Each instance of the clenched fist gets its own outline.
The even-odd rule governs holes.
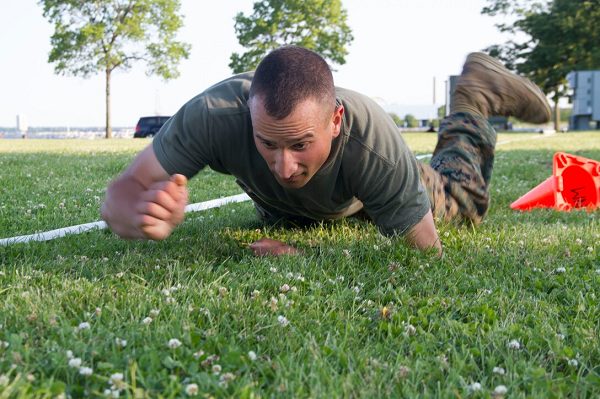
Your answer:
[[[141,197],[136,206],[137,216],[136,222],[145,237],[154,240],[162,240],[169,236],[173,229],[184,220],[184,213],[188,198],[187,183],[186,177],[180,174],[172,175],[168,181],[154,183],[147,190],[142,193]]]
[[[107,223],[113,232],[123,238],[130,239],[142,239],[161,240],[167,238],[175,227],[184,220],[184,213],[188,198],[187,183],[186,177],[180,174],[174,174],[167,180],[155,182],[145,187],[135,178],[130,175],[125,175],[113,182],[107,191],[106,199],[101,210],[102,217]]]

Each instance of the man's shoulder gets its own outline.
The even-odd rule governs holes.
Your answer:
[[[254,73],[253,71],[232,76],[224,80],[213,85],[197,96],[201,101],[205,103],[207,110],[211,113],[215,113],[248,112],[247,103],[250,87]]]
[[[363,94],[348,89],[336,88],[338,100],[344,107],[344,127],[343,131],[347,138],[345,157],[351,164],[353,159],[369,159],[382,161],[386,164],[391,165],[395,164],[399,155],[407,149],[399,130],[387,112],[373,99]]]

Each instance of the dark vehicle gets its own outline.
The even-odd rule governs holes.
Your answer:
[[[141,117],[138,122],[135,129],[134,138],[139,138],[152,137],[159,131],[162,126],[170,117],[168,116],[152,116],[150,117]]]

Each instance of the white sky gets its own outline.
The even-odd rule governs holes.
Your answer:
[[[437,79],[437,104],[444,104],[444,82],[448,75],[459,73],[467,53],[507,40],[494,26],[495,19],[479,14],[486,0],[343,0],[355,39],[350,46],[346,64],[337,67],[334,76],[337,85],[356,90],[389,103],[412,105],[432,104],[433,98],[433,77]],[[54,75],[53,66],[47,63],[52,27],[42,16],[42,11],[36,0],[0,0],[0,126],[11,127],[16,126],[16,114],[22,114],[30,126],[104,126],[104,76],[100,74],[87,79]],[[158,78],[146,76],[144,64],[137,64],[128,72],[114,72],[112,82],[112,126],[133,126],[141,115],[172,114],[189,99],[211,85],[229,76],[229,56],[234,51],[243,51],[234,35],[233,19],[237,12],[250,13],[254,0],[181,0],[185,25],[178,38],[192,45],[190,58],[180,63],[181,78],[165,83]]]

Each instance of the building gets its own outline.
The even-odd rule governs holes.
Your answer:
[[[573,106],[571,116],[569,122],[569,130],[579,130],[600,129],[600,71],[572,71],[567,76],[568,83],[573,92],[571,99]]]

